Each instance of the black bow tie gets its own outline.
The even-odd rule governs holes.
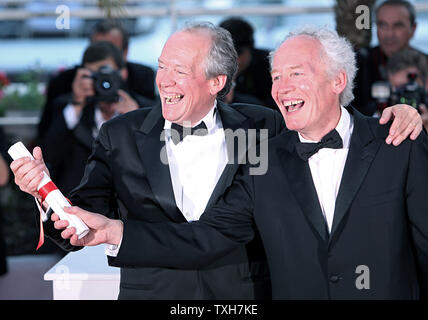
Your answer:
[[[319,151],[320,149],[325,148],[339,149],[343,147],[343,143],[341,138],[338,132],[334,129],[322,138],[320,142],[314,143],[296,142],[296,150],[300,158],[306,161],[313,155]]]
[[[178,144],[181,141],[188,135],[194,135],[203,136],[208,134],[208,130],[206,124],[202,121],[200,124],[192,128],[188,127],[184,127],[175,123],[172,123],[171,128],[171,137],[174,143],[174,144]]]

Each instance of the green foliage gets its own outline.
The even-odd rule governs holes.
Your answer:
[[[45,100],[43,93],[39,92],[38,86],[39,82],[39,73],[36,71],[30,71],[23,74],[18,77],[17,81],[24,84],[24,90],[20,90],[16,89],[11,92],[6,93],[3,97],[0,98],[0,115],[3,116],[6,110],[39,110],[43,107]]]
[[[125,15],[125,11],[124,11],[123,7],[126,3],[126,0],[98,0],[97,3],[98,3],[98,7],[103,10],[105,15],[107,18],[111,18]]]

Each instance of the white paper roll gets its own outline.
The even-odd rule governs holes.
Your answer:
[[[80,218],[74,215],[67,214],[62,208],[71,206],[67,199],[63,195],[59,189],[57,189],[48,193],[45,200],[55,213],[59,216],[61,220],[67,220],[69,223],[69,227],[75,227],[79,239],[83,238],[89,231],[89,229]],[[14,161],[23,157],[29,157],[34,160],[33,156],[31,154],[22,142],[17,142],[9,148],[8,152]],[[37,191],[48,183],[52,181],[48,175],[44,172],[44,176],[37,188]]]

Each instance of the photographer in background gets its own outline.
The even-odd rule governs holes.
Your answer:
[[[271,95],[271,88],[272,82],[270,72],[270,68],[268,56],[270,51],[259,49],[254,47],[254,29],[248,22],[238,17],[231,17],[221,22],[219,26],[229,31],[233,40],[235,49],[238,54],[238,69],[236,77],[234,80],[235,84],[229,96],[229,100],[224,100],[228,103],[241,102],[241,103],[260,104],[273,109],[277,111],[277,107]]]
[[[357,62],[358,70],[355,82],[353,106],[359,111],[367,116],[371,116],[376,112],[380,113],[385,106],[383,103],[379,105],[372,93],[377,90],[377,86],[384,86],[388,84],[386,66],[391,56],[397,52],[404,49],[411,48],[410,42],[414,35],[417,28],[416,10],[411,2],[403,0],[388,0],[380,3],[375,10],[375,20],[377,33],[378,45],[374,47],[367,48],[363,48],[357,52]]]
[[[428,110],[426,106],[428,100],[427,91],[427,86],[428,62],[426,56],[418,51],[408,48],[399,51],[392,55],[388,61],[386,68],[388,76],[388,80],[391,87],[390,89],[389,104],[402,103],[411,105],[417,109],[421,115],[425,129],[428,130]]]
[[[123,72],[128,88],[134,92],[139,94],[144,102],[139,106],[149,106],[153,104],[155,99],[154,78],[154,72],[150,67],[140,64],[127,61],[128,48],[129,44],[129,36],[127,32],[123,27],[120,21],[109,19],[99,21],[93,28],[90,38],[91,44],[101,41],[106,41],[111,43],[121,50],[123,57],[125,67]],[[80,65],[75,67],[62,71],[51,79],[48,83],[46,93],[46,101],[38,127],[37,140],[38,144],[42,142],[53,120],[55,110],[54,103],[57,97],[72,91],[72,85]]]
[[[54,108],[52,121],[44,138],[41,142],[52,179],[62,192],[67,193],[79,183],[84,171],[86,161],[90,154],[92,144],[102,124],[106,121],[116,116],[139,108],[139,95],[128,91],[126,83],[123,79],[124,67],[123,59],[120,50],[109,42],[96,42],[85,50],[82,61],[82,67],[77,70],[72,86],[72,93],[59,96],[53,103]]]

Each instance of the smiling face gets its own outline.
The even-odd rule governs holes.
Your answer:
[[[275,53],[272,66],[272,96],[279,108],[289,129],[299,131],[305,138],[316,141],[320,140],[324,135],[336,127],[340,117],[339,95],[346,85],[346,76],[340,71],[337,76],[329,77],[327,73],[324,51],[319,41],[309,36],[301,35],[286,40]]]
[[[204,117],[213,106],[217,94],[221,89],[216,78],[211,79],[207,79],[205,73],[205,60],[211,46],[211,38],[204,33],[200,32],[196,32],[181,31],[172,35],[166,43],[158,60],[158,70],[156,78],[156,83],[158,87],[162,105],[162,113],[164,118],[172,122],[178,123],[189,122],[193,125]]]
[[[378,41],[379,39],[379,45],[386,56],[390,56],[394,53],[409,46],[410,39],[411,39],[416,29],[416,25],[412,25],[409,13],[405,7],[400,5],[386,5],[378,9],[376,20]]]

